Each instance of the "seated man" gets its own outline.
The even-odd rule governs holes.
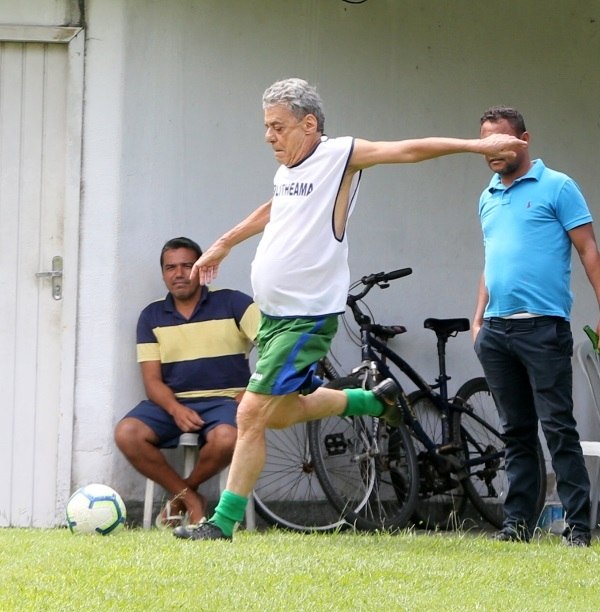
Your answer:
[[[169,240],[162,249],[160,259],[163,279],[169,291],[165,299],[151,303],[140,314],[137,329],[137,354],[148,399],[141,402],[118,423],[115,430],[115,443],[133,466],[141,473],[166,489],[172,496],[157,518],[156,526],[173,526],[187,513],[190,522],[197,523],[205,514],[205,500],[197,492],[198,486],[230,464],[237,434],[236,423],[237,398],[241,397],[250,375],[248,355],[257,331],[260,313],[250,297],[238,291],[223,289],[210,291],[199,284],[197,277],[190,281],[190,269],[203,252],[194,241],[183,237]],[[177,447],[179,435],[188,432],[200,432],[200,449],[198,461],[191,474],[184,480],[168,463],[159,448]]]

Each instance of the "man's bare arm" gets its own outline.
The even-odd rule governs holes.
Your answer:
[[[262,232],[269,221],[272,199],[263,204],[236,226],[224,234],[211,245],[195,263],[191,270],[190,275],[191,279],[197,274],[201,284],[206,285],[216,278],[220,264],[234,246],[253,236]]]
[[[599,305],[600,305],[600,255],[594,233],[592,223],[587,223],[568,231],[570,239],[577,251],[588,278],[593,288]],[[600,319],[596,327],[596,333],[600,336]]]
[[[486,155],[502,155],[510,159],[515,156],[515,152],[527,147],[527,142],[506,134],[494,134],[482,139],[464,139],[437,137],[391,141],[373,142],[356,138],[350,162],[351,169],[355,171],[379,164],[408,163],[415,163],[447,155],[461,153],[474,153]]]
[[[162,378],[161,365],[160,361],[145,361],[141,363],[142,377],[147,397],[173,417],[178,427],[185,432],[192,432],[197,431],[202,427],[204,423],[200,417],[195,411],[180,403],[171,389],[164,382]]]
[[[472,328],[472,334],[473,340],[474,342],[483,323],[483,316],[489,299],[489,295],[485,283],[484,273],[482,274],[480,280],[477,298],[475,313],[473,317]]]

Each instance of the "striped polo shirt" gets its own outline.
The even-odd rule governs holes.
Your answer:
[[[160,361],[163,381],[180,399],[191,399],[209,397],[234,397],[246,387],[250,375],[248,357],[258,329],[260,312],[250,297],[241,292],[228,289],[209,290],[203,286],[201,298],[189,320],[184,318],[176,309],[170,292],[165,299],[151,303],[141,312],[137,327],[137,362]]]

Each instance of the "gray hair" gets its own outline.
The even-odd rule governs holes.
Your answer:
[[[304,80],[297,78],[290,78],[278,81],[265,90],[262,100],[263,110],[270,106],[279,105],[283,105],[287,107],[299,121],[308,114],[314,115],[317,120],[317,129],[319,133],[324,133],[324,121],[325,121],[321,98],[314,87],[310,85]]]

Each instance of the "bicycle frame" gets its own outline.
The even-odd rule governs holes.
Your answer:
[[[451,443],[460,432],[451,432],[450,429],[452,420],[448,418],[448,412],[452,409],[450,404],[442,398],[441,394],[435,393],[434,387],[428,383],[401,357],[367,330],[361,329],[362,355],[362,365],[353,370],[352,374],[357,374],[362,370],[367,370],[371,378],[377,374],[380,379],[391,377],[403,390],[402,385],[395,374],[386,363],[388,359],[424,393],[428,396],[440,411],[442,418],[442,433],[444,444]],[[423,429],[409,403],[405,401],[404,416],[405,422],[431,454],[437,456],[437,446],[429,437]],[[446,458],[438,460],[440,465],[446,462]]]
[[[442,444],[438,445],[426,434],[408,401],[403,402],[403,410],[405,422],[414,435],[424,446],[438,469],[442,472],[447,471],[449,467],[451,471],[477,466],[504,456],[504,450],[487,455],[482,451],[482,455],[479,459],[458,461],[452,454],[440,454],[440,448],[459,449],[463,442],[464,430],[454,425],[457,421],[453,417],[454,413],[466,413],[491,432],[500,437],[500,433],[482,418],[465,407],[460,398],[449,398],[447,383],[450,378],[446,373],[445,362],[439,343],[444,342],[438,336],[439,373],[435,384],[430,384],[400,355],[388,347],[387,342],[378,338],[373,330],[381,331],[386,329],[372,322],[371,318],[363,313],[358,303],[370,290],[376,284],[385,289],[390,284],[374,282],[357,295],[349,295],[347,303],[360,329],[361,357],[361,365],[352,370],[352,374],[366,373],[370,387],[385,378],[392,378],[404,393],[403,387],[397,376],[388,365],[388,360],[414,384],[440,411],[442,434]],[[396,335],[389,332],[384,338]],[[397,278],[405,275],[404,271],[397,271],[401,274]],[[367,384],[367,380],[363,380],[363,385]]]

